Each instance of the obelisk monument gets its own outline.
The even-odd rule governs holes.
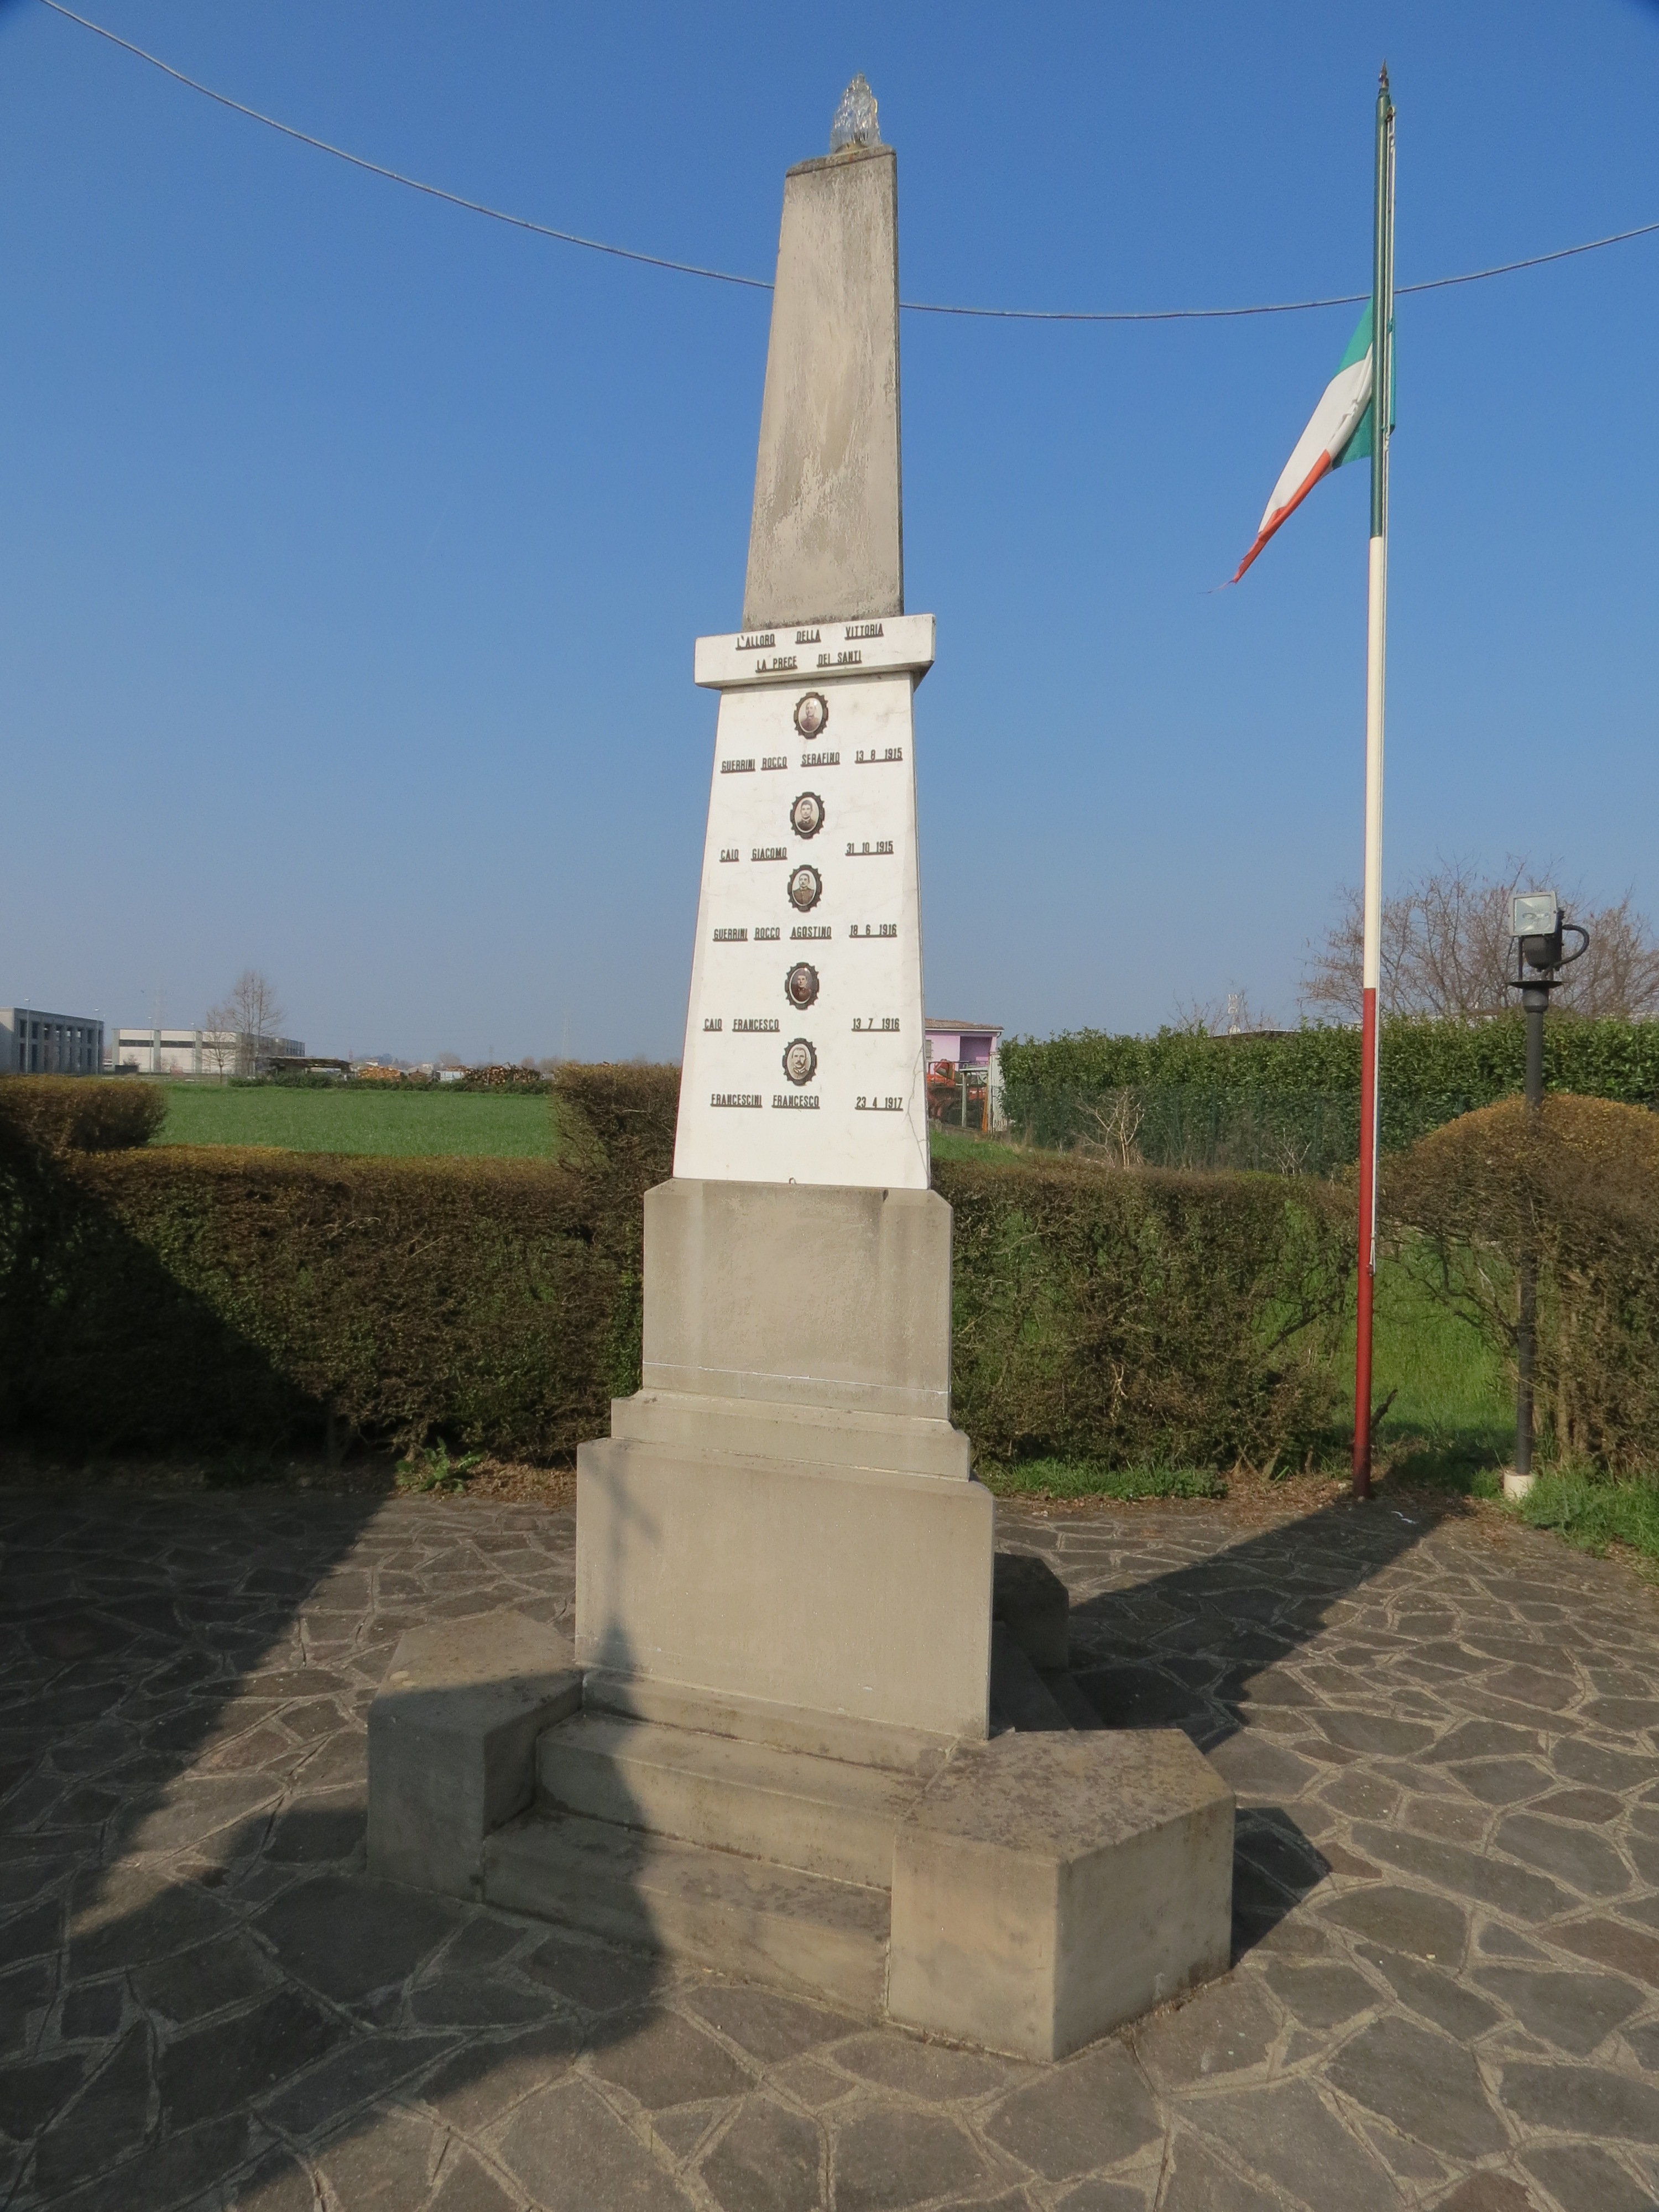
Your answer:
[[[684,1063],[675,1176],[921,1190],[929,1184],[912,696],[933,657],[933,618],[903,614],[896,155],[854,134],[843,149],[787,173],[763,410],[742,632],[698,641],[695,680],[721,692]]]
[[[611,1439],[582,1448],[579,1483],[576,1654],[586,1664],[623,1676],[955,1737],[987,1733],[993,1511],[950,1415],[950,1214],[929,1187],[912,699],[933,657],[933,618],[903,612],[896,155],[879,142],[873,100],[860,78],[842,105],[830,155],[787,173],[765,384],[742,630],[696,642],[695,680],[720,692],[672,1180],[646,1199],[643,1389],[614,1407]]]
[[[830,155],[787,173],[741,631],[696,641],[695,679],[720,693],[673,1176],[645,1196],[642,1387],[612,1406],[611,1435],[579,1453],[574,1652],[545,1623],[509,1613],[410,1631],[369,1716],[369,1869],[1033,2058],[1055,2058],[1227,1965],[1233,1826],[1231,1795],[1180,1731],[1105,1732],[1069,1674],[1066,1590],[1036,1559],[1010,1559],[994,1585],[992,1501],[951,1418],[951,1214],[928,1182],[915,814],[914,689],[933,659],[933,618],[903,612],[895,164],[861,77],[837,111]]]

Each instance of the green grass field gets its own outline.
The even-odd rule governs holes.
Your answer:
[[[1025,1151],[974,1134],[935,1125],[930,1128],[930,1153],[934,1159],[983,1163],[988,1160],[1016,1161],[1026,1156]],[[1030,1156],[1041,1161],[1066,1156],[1034,1150]]]
[[[1611,1483],[1570,1472],[1541,1473],[1534,1489],[1519,1508],[1522,1518],[1534,1526],[1551,1529],[1580,1549],[1600,1553],[1612,1542],[1629,1547],[1651,1560],[1659,1561],[1659,1486],[1650,1483]]]
[[[1398,1264],[1385,1262],[1379,1270],[1374,1352],[1376,1402],[1395,1394],[1377,1433],[1377,1464],[1402,1481],[1473,1496],[1501,1495],[1500,1469],[1512,1462],[1515,1409],[1510,1379],[1470,1327],[1433,1304]],[[1212,1471],[1156,1466],[1125,1469],[1044,1458],[981,1474],[1002,1495],[1040,1493],[1049,1497],[1188,1498],[1224,1495],[1224,1484]],[[1340,1393],[1339,1414],[1321,1462],[1337,1480],[1346,1475],[1352,1431],[1355,1330],[1352,1321],[1326,1356]],[[1580,1502],[1574,1509],[1585,1532],[1602,1525]]]
[[[1374,1403],[1395,1394],[1377,1431],[1380,1453],[1403,1480],[1440,1484],[1468,1494],[1494,1496],[1500,1493],[1499,1470],[1513,1460],[1516,1409],[1513,1381],[1497,1356],[1467,1323],[1431,1300],[1398,1262],[1384,1262],[1378,1270],[1374,1346]],[[1345,1388],[1346,1417],[1352,1420],[1354,1334],[1350,1325],[1334,1356]]]
[[[167,1085],[168,1115],[157,1142],[174,1145],[270,1146],[299,1151],[378,1155],[548,1158],[555,1151],[555,1119],[550,1097],[441,1090],[429,1092],[377,1090],[368,1085],[327,1090],[178,1083]]]
[[[1393,1395],[1377,1435],[1378,1462],[1401,1480],[1475,1497],[1501,1495],[1501,1470],[1513,1457],[1515,1406],[1512,1383],[1501,1364],[1468,1325],[1435,1304],[1398,1262],[1383,1261],[1377,1279],[1374,1353],[1374,1403]],[[1093,1495],[1150,1498],[1216,1495],[1219,1479],[1206,1471],[1157,1467],[1108,1469],[1082,1462],[1042,1460],[987,1473],[987,1480],[1005,1494],[1040,1492],[1056,1498]],[[1325,1354],[1340,1395],[1338,1414],[1323,1457],[1335,1477],[1346,1467],[1353,1405],[1354,1326],[1352,1319]],[[975,1134],[934,1129],[933,1152],[936,1158],[1014,1163],[1023,1153]],[[1572,1510],[1583,1528],[1599,1528],[1605,1515],[1591,1515],[1581,1502]]]

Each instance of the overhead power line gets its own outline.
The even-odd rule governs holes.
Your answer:
[[[632,263],[749,289],[771,292],[770,280],[701,265],[591,238],[491,206],[361,156],[235,100],[182,71],[157,56],[55,0],[40,0],[42,6],[152,66],[179,84],[222,106],[357,169],[439,201],[525,232]],[[1287,301],[1228,307],[1140,310],[1073,310],[989,307],[908,301],[900,302],[906,312],[973,319],[1082,324],[1149,323],[1234,319],[1299,313],[1367,301],[1370,295],[1361,293]],[[1659,220],[1595,239],[1468,272],[1395,287],[1395,297],[1465,285],[1559,261],[1659,232]]]
[[[40,0],[43,6],[151,65],[179,83],[222,106],[356,168],[463,210],[532,234],[623,259],[737,286],[769,291],[774,287],[765,280],[714,270],[594,240],[493,207],[376,163],[258,111],[191,77],[155,55],[61,4],[59,0]]]

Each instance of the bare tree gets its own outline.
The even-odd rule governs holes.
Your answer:
[[[1535,871],[1528,860],[1511,857],[1502,877],[1484,877],[1465,861],[1442,862],[1382,903],[1378,997],[1384,1015],[1474,1023],[1514,1006],[1516,996],[1504,986],[1513,964],[1509,902],[1515,890],[1555,876],[1557,863]],[[1659,943],[1628,891],[1617,904],[1596,909],[1573,895],[1562,898],[1569,917],[1589,929],[1591,946],[1583,960],[1565,969],[1555,1007],[1587,1017],[1640,1018],[1659,1012]],[[1310,945],[1300,1000],[1303,1009],[1358,1020],[1363,1006],[1363,914],[1359,892],[1349,889],[1340,895],[1340,914],[1319,945]]]
[[[284,1015],[273,987],[259,970],[244,969],[231,989],[228,1003],[237,1041],[238,1073],[251,1074],[259,1073],[268,1055],[268,1042],[278,1035]]]
[[[1659,945],[1647,920],[1633,908],[1633,894],[1628,890],[1616,905],[1569,916],[1582,921],[1591,935],[1584,957],[1565,970],[1566,987],[1554,1002],[1586,1017],[1649,1018],[1659,1012]]]
[[[204,1060],[222,1081],[234,1065],[238,1056],[237,1016],[234,1004],[227,1000],[208,1009],[203,1017],[201,1053]]]
[[[1126,1170],[1146,1164],[1137,1140],[1145,1109],[1135,1090],[1121,1088],[1100,1094],[1087,1108],[1087,1119],[1091,1125],[1079,1146],[1085,1154],[1103,1155],[1109,1164]]]

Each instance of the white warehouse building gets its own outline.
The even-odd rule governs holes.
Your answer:
[[[190,1077],[223,1077],[244,1072],[252,1057],[253,1039],[230,1030],[161,1027],[123,1027],[117,1030],[112,1066],[144,1073]],[[304,1057],[305,1048],[301,1041],[267,1036],[258,1042],[261,1062]]]

